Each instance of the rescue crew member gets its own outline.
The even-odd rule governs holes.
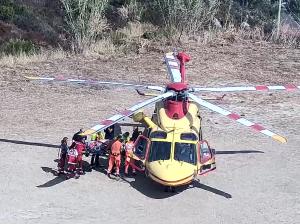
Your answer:
[[[109,127],[104,130],[105,134],[105,139],[107,139],[112,140],[114,137],[113,132],[113,128],[111,127]]]
[[[76,149],[78,153],[77,160],[77,170],[79,174],[84,174],[83,169],[83,159],[82,161],[83,153],[84,153],[86,148],[85,141],[85,136],[79,136],[82,137],[77,139],[80,141],[74,141],[70,147],[70,149],[74,148]]]
[[[125,164],[125,175],[128,175],[128,171],[130,164],[134,162],[135,161],[131,158],[134,151],[134,143],[133,138],[130,138],[128,142],[125,145],[125,151],[126,155]],[[133,175],[134,175],[136,171],[135,170],[132,166],[132,171]]]
[[[100,131],[100,132],[95,133],[91,135],[91,141],[96,141],[96,138],[98,138],[98,140],[102,140],[106,138],[104,138],[104,133]]]
[[[85,140],[87,140],[87,136],[81,136],[81,135],[83,132],[83,131],[81,128],[78,132],[73,135],[72,140],[75,141],[79,141],[77,142],[81,141],[81,138],[84,137]]]
[[[113,139],[122,134],[121,128],[119,124],[117,123],[109,127],[104,130],[105,134],[105,139],[113,140]]]
[[[133,131],[132,135],[133,141],[137,141],[135,140],[137,139],[139,135],[139,131],[137,126]]]
[[[122,145],[121,140],[121,138],[123,137],[119,136],[112,142],[111,149],[111,150],[109,158],[109,164],[107,172],[108,177],[110,177],[110,175],[114,165],[115,165],[116,170],[116,174],[117,178],[120,174],[120,170],[121,154]]]
[[[130,138],[129,135],[131,134],[129,132],[125,132],[122,136],[122,139],[124,144],[128,142]]]
[[[99,141],[104,139],[104,133],[100,131],[100,132],[92,134],[91,136],[91,140],[90,147],[92,146],[93,147],[92,152],[91,160],[90,165],[91,168],[95,167],[99,167],[100,166],[99,162],[100,150],[96,150],[97,147],[99,147],[99,144],[103,144]]]
[[[64,171],[65,166],[66,162],[67,153],[69,148],[68,147],[68,139],[69,138],[65,137],[61,140],[61,143],[59,155],[59,161],[58,168],[59,174],[62,174]]]
[[[76,149],[74,148],[69,148],[67,153],[68,157],[67,170],[67,178],[70,178],[75,176],[76,167],[77,163],[78,153]],[[78,177],[76,173],[76,178]]]
[[[100,151],[99,147],[101,147],[98,145],[103,144],[99,141],[99,137],[97,136],[95,140],[90,142],[89,146],[92,154],[91,159],[90,166],[91,168],[95,167],[99,167],[99,161]]]

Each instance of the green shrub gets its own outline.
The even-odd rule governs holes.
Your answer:
[[[22,55],[20,54],[30,55],[38,53],[40,50],[40,48],[33,43],[33,42],[25,40],[18,40],[12,39],[7,42],[3,44],[0,48],[0,50],[3,54],[8,55]]]
[[[15,15],[15,11],[13,7],[11,6],[1,5],[0,8],[0,19],[7,21],[7,20],[9,21],[13,20],[13,19]]]
[[[145,19],[149,20],[156,25],[163,27],[165,30],[165,34],[170,37],[177,33],[183,33],[181,32],[189,33],[201,30],[203,27],[208,26],[213,19],[218,10],[219,2],[221,0],[205,0],[207,1],[199,0],[154,0],[149,2],[147,7],[148,11],[146,12]]]
[[[80,53],[84,51],[90,47],[97,39],[106,27],[106,20],[104,17],[104,13],[106,8],[108,4],[108,0],[61,0],[64,7],[67,26],[67,29],[70,34],[73,47],[75,51]]]
[[[17,15],[22,15],[27,12],[26,11],[25,7],[20,4],[13,2],[15,1],[9,0],[0,0],[0,19],[4,20],[5,21],[13,21]]]

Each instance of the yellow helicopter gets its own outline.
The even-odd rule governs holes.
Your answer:
[[[194,95],[195,92],[218,92],[251,91],[286,90],[288,91],[299,90],[300,86],[296,86],[291,84],[283,86],[257,86],[235,87],[208,88],[204,87],[191,87],[186,83],[185,68],[185,63],[190,60],[189,56],[182,52],[179,53],[171,52],[165,55],[164,59],[171,82],[165,87],[147,85],[129,84],[124,83],[77,79],[69,79],[62,77],[51,78],[31,77],[25,77],[30,80],[55,81],[78,83],[82,83],[92,85],[103,85],[105,84],[127,86],[138,88],[144,88],[161,92],[153,97],[135,105],[103,121],[91,128],[83,132],[82,135],[91,135],[101,131],[123,120],[128,117],[132,118],[135,122],[140,122],[146,127],[143,135],[140,135],[135,142],[135,149],[131,157],[143,165],[138,167],[135,162],[131,162],[131,166],[143,172],[154,181],[169,188],[173,191],[176,186],[185,185],[193,181],[198,175],[202,175],[216,169],[215,156],[215,151],[211,149],[207,141],[202,139],[201,122],[201,118],[199,110],[199,106],[203,106],[209,109],[225,116],[274,139],[282,143],[287,141],[285,138],[266,129],[260,125],[247,120],[239,115],[226,110],[205,100]],[[155,103],[155,109],[151,118],[142,112],[141,109]]]

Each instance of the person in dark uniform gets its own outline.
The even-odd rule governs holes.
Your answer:
[[[84,132],[83,131],[81,128],[78,132],[73,135],[72,140],[78,142],[79,142],[83,139],[81,138],[83,137],[85,141],[87,140],[87,136],[83,136],[80,135]]]
[[[133,132],[132,134],[132,138],[134,142],[135,142],[139,135],[139,132],[138,127],[136,127]]]
[[[109,127],[104,130],[105,134],[105,139],[113,140],[115,138],[122,134],[121,128],[119,124],[117,123]]]

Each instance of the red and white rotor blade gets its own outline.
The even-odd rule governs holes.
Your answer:
[[[278,141],[282,143],[286,143],[287,141],[287,139],[266,129],[260,125],[252,122],[243,118],[239,115],[226,110],[220,107],[210,103],[202,99],[201,99],[194,95],[189,93],[189,97],[195,102],[202,106],[203,106],[211,110],[223,115],[244,125],[253,129]]]
[[[171,82],[181,82],[182,80],[180,70],[180,66],[176,57],[175,56],[174,52],[168,52],[170,53],[166,53],[164,59],[167,67],[167,71],[170,79],[171,79]]]
[[[175,96],[175,93],[170,91],[153,98],[152,98],[137,104],[125,110],[120,113],[113,116],[107,119],[100,122],[100,123],[85,131],[84,132],[82,135],[90,135],[96,132],[97,132],[101,131],[126,118],[132,115],[139,110],[145,107],[155,103],[162,100],[166,99],[170,97]]]
[[[160,91],[163,92],[165,91],[165,87],[145,85],[136,84],[124,83],[116,82],[104,81],[90,80],[78,79],[74,79],[66,78],[62,76],[54,77],[37,77],[25,76],[25,78],[29,80],[41,81],[45,81],[52,82],[50,81],[61,82],[66,82],[78,84],[97,85],[115,85],[127,87],[143,88]]]
[[[273,86],[261,85],[256,86],[232,87],[214,87],[210,88],[202,87],[196,87],[192,88],[194,92],[230,92],[249,91],[271,91],[275,90],[286,91],[293,91],[300,90],[300,86],[298,86],[291,84],[286,84],[288,85]]]

